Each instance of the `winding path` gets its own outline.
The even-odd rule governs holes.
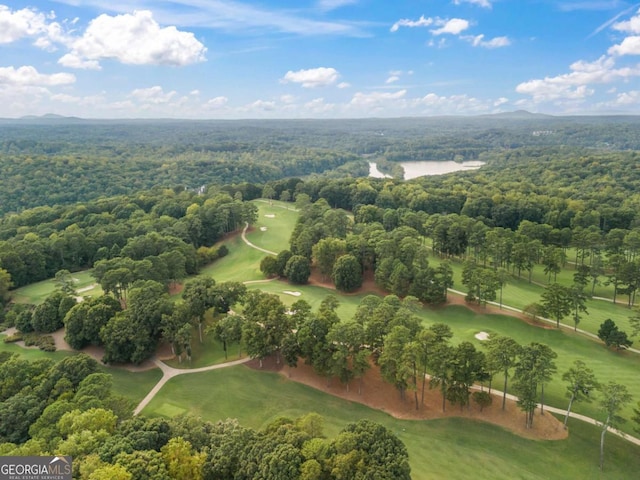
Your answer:
[[[163,373],[162,377],[158,382],[138,405],[134,411],[134,415],[138,415],[156,395],[165,384],[169,380],[174,377],[180,375],[198,373],[230,367],[243,364],[251,360],[248,357],[233,361],[194,369],[177,369],[166,364],[157,358],[153,357],[153,363],[159,367]]]
[[[138,415],[156,395],[168,380],[179,375],[199,373],[243,364],[248,362],[251,358],[245,358],[229,362],[193,369],[178,369],[169,366],[155,357],[152,361],[163,371],[163,376],[139,404],[134,411],[134,415]],[[640,446],[640,439],[627,434],[612,427],[607,427],[609,432],[634,444]],[[271,255],[277,255],[277,253],[257,246],[252,243],[246,238],[246,232],[250,224],[246,223],[241,235],[242,240],[250,247]],[[602,426],[602,422],[590,417],[571,412],[570,417],[584,422],[598,426]],[[560,322],[560,326],[567,329],[574,330],[582,334],[599,340],[597,336],[591,333],[581,329],[575,329],[571,326]],[[545,405],[546,411],[560,415],[565,415],[567,410]],[[495,302],[487,302],[493,305],[518,313],[523,313],[522,310]],[[460,295],[465,295],[467,293],[451,289],[447,289],[452,293]],[[491,394],[502,397],[503,392],[493,389]],[[507,398],[516,402],[519,398],[511,394],[507,394]],[[537,317],[541,320],[556,325],[555,321],[541,317]],[[627,350],[640,354],[640,350],[630,348]],[[252,283],[264,282],[260,280],[251,282]],[[476,385],[473,389],[480,389]],[[272,281],[272,279],[265,281]]]

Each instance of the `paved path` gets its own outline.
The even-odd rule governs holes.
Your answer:
[[[598,336],[590,332],[575,327],[564,323],[559,323],[560,327],[571,331],[576,332],[593,339],[601,342]],[[489,301],[487,303],[501,308],[507,310],[523,314],[525,313],[521,310],[504,304],[501,305],[497,302]],[[535,319],[557,326],[557,321],[539,316]],[[452,289],[448,289],[449,292],[460,295],[466,296],[466,292],[464,292]],[[628,351],[635,353],[640,354],[640,350],[632,348],[627,348]]]
[[[204,367],[192,369],[178,369],[168,365],[156,358],[153,359],[154,364],[158,366],[163,372],[163,376],[158,382],[138,405],[134,411],[134,416],[140,413],[161,389],[167,381],[176,376],[181,375],[198,373],[225,368],[242,364],[247,362],[251,359],[247,357],[237,360],[220,364],[212,365]]]
[[[246,232],[250,224],[246,223],[241,235],[242,240],[249,246],[262,252],[276,256],[277,256],[277,253],[257,246],[250,242],[246,237]]]
[[[612,427],[608,427],[607,431],[636,445],[640,446],[640,439],[625,433]],[[570,412],[570,417],[602,428],[602,422],[586,416],[572,412]],[[546,405],[545,404],[544,411],[549,412],[564,416],[566,415],[566,409],[562,409]],[[503,392],[492,388],[491,394],[502,399],[503,395]],[[517,396],[507,393],[506,398],[515,402],[519,399]],[[472,390],[480,390],[481,386],[472,386]],[[540,404],[538,404],[536,408],[540,408]]]

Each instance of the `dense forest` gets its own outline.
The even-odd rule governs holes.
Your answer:
[[[17,120],[0,120],[0,215],[37,206],[77,203],[103,196],[127,194],[157,186],[186,188],[196,190],[204,185],[248,182],[263,183],[288,177],[318,174],[332,178],[359,177],[368,175],[367,159],[373,157],[388,162],[411,160],[458,160],[481,159],[491,164],[496,156],[511,160],[514,150],[527,159],[532,151],[555,147],[561,158],[565,156],[640,149],[640,120],[636,117],[554,117],[517,112],[495,116],[394,119],[270,121],[103,121],[68,118],[36,118]]]
[[[640,119],[633,117],[547,117],[518,112],[507,115],[466,118],[325,121],[121,122],[44,118],[0,122],[0,299],[3,325],[17,327],[17,333],[4,341],[29,340],[65,327],[65,340],[76,350],[92,344],[104,347],[103,363],[140,363],[151,357],[160,341],[167,342],[178,359],[191,356],[194,329],[202,340],[205,312],[222,315],[213,334],[222,342],[242,345],[251,358],[280,357],[291,367],[304,360],[321,376],[336,376],[344,383],[363,377],[372,358],[403,399],[411,391],[417,408],[422,408],[417,393],[425,390],[427,368],[434,376],[430,384],[452,405],[484,404],[486,397],[471,394],[471,384],[489,379],[503,345],[498,341],[485,355],[468,342],[452,345],[446,325],[423,326],[414,314],[418,304],[444,304],[453,282],[452,262],[460,263],[468,302],[486,303],[495,299],[507,275],[531,280],[533,268],[543,268],[549,283],[534,313],[561,320],[553,309],[562,303],[577,325],[597,284],[613,285],[613,300],[623,294],[631,308],[640,287]],[[110,381],[85,357],[70,357],[63,366],[46,361],[32,363],[0,355],[0,453],[7,455],[56,451],[73,455],[82,478],[105,478],[125,472],[121,478],[142,478],[141,468],[153,465],[160,478],[178,478],[176,462],[193,470],[193,478],[287,478],[287,469],[320,478],[410,478],[404,445],[382,427],[368,423],[351,425],[333,441],[308,426],[316,418],[281,419],[256,432],[229,421],[209,425],[186,416],[168,421],[130,418],[131,405],[110,393]],[[388,297],[366,297],[351,320],[343,321],[336,315],[337,299],[329,295],[315,313],[304,300],[287,309],[277,296],[249,290],[243,284],[196,276],[202,267],[229,253],[221,240],[257,220],[257,198],[276,199],[294,204],[300,213],[289,243],[275,256],[265,256],[259,267],[267,277],[284,277],[294,284],[306,284],[313,269],[342,292],[356,291],[369,276]],[[371,158],[393,167],[403,160],[483,160],[482,169],[410,180],[367,178]],[[550,374],[523,367],[514,374],[514,390],[527,401],[527,422],[532,421],[538,394]],[[9,304],[12,289],[53,277],[59,289],[39,305]],[[71,273],[91,268],[96,283],[107,295],[76,303]],[[512,346],[520,365],[541,356],[552,372],[555,353],[533,343]],[[576,273],[571,288],[554,284],[555,277],[569,261]],[[395,460],[379,465],[372,460],[373,445]],[[171,287],[185,282],[179,303],[170,298]],[[611,343],[619,349],[630,346],[626,334]],[[244,315],[225,315],[237,304]],[[52,345],[45,335],[42,350]]]

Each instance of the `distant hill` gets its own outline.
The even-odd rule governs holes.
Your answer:
[[[524,110],[517,110],[517,111],[483,115],[480,115],[480,117],[489,117],[495,119],[507,119],[516,120],[520,119],[524,120],[528,120],[541,119],[539,120],[558,118],[552,115],[538,113],[534,113]]]

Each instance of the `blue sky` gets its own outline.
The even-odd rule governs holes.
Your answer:
[[[52,113],[93,118],[341,118],[487,114],[521,109],[554,114],[640,113],[640,3],[617,0],[303,0],[256,1],[242,0],[184,0],[158,1],[102,0],[14,1],[0,0],[0,118]]]

